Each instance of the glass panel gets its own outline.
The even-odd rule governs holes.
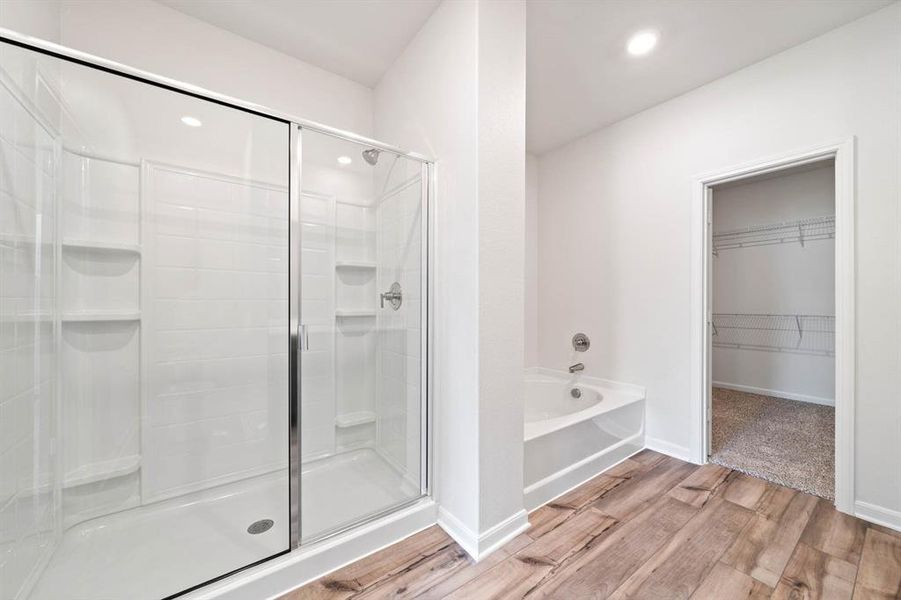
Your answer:
[[[288,550],[288,199],[288,124],[8,45],[0,42],[0,478],[0,599],[162,598]]]
[[[33,109],[29,98],[19,91],[21,85],[36,82],[36,64],[29,57],[0,55],[4,65],[0,77],[0,599],[17,599],[32,585],[36,565],[46,561],[53,551],[59,518],[58,491],[53,484],[60,476],[52,451],[57,436],[53,425],[58,416],[56,368],[58,329],[53,316],[58,296],[55,274],[59,260],[54,249],[58,200],[56,196],[59,156],[54,130]]]
[[[309,346],[301,353],[302,541],[312,540],[422,495],[423,339],[423,168],[419,162],[304,129],[301,207],[301,319]]]

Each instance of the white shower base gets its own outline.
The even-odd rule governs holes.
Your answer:
[[[288,549],[288,478],[284,470],[193,494],[87,521],[67,530],[29,598],[33,600],[69,600],[89,598],[155,600],[171,595]],[[372,450],[363,449],[318,460],[303,465],[302,536],[307,540],[419,496],[419,490]],[[251,535],[246,531],[251,522],[270,517],[276,524],[266,533]]]
[[[87,521],[67,530],[31,595],[31,600],[62,600],[92,598],[117,599],[160,599],[288,549],[288,477],[284,470]],[[264,534],[250,535],[246,530],[252,522],[268,518],[276,524]]]
[[[420,496],[419,484],[408,480],[372,449],[360,449],[309,462],[303,465],[301,481],[302,509],[302,540],[315,539],[331,531]]]

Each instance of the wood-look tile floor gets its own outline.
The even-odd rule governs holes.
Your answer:
[[[590,599],[615,598],[732,600],[736,599],[901,599],[901,534],[837,512],[830,502],[713,464],[698,466],[645,450],[529,515],[532,528],[479,563],[472,563],[461,548],[435,526],[283,596],[281,600],[367,598],[444,598],[467,599],[524,598]]]

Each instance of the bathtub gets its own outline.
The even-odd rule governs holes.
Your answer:
[[[524,496],[526,509],[531,511],[616,464],[644,447],[645,391],[642,387],[545,369],[528,369],[525,378],[524,419]],[[572,396],[573,387],[580,391],[579,397]]]

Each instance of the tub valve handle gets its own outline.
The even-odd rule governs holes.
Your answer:
[[[401,306],[403,297],[401,287],[398,282],[393,282],[388,291],[380,294],[380,307],[384,309],[385,307],[385,303],[387,300],[391,308],[396,312]]]
[[[590,340],[586,334],[582,333],[576,333],[572,339],[572,344],[575,351],[580,352],[584,352],[588,350],[590,346]]]

